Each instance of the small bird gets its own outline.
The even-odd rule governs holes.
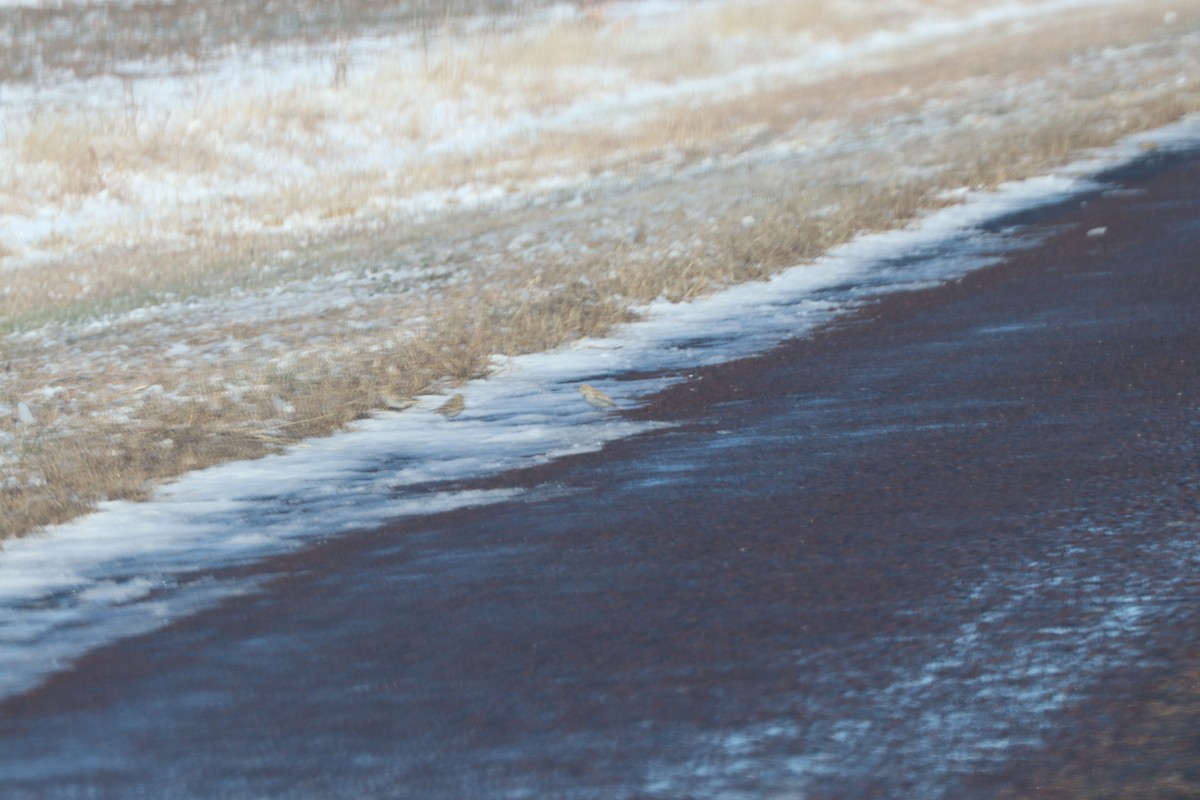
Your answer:
[[[465,409],[465,402],[463,394],[459,393],[454,395],[442,405],[436,409],[436,412],[444,416],[449,419],[456,417]]]
[[[598,409],[616,408],[616,403],[606,394],[588,384],[582,384],[578,388],[584,399],[591,406]]]
[[[397,395],[390,391],[385,390],[380,393],[380,399],[386,408],[396,411],[402,411],[413,406],[417,402],[413,398],[404,396]]]

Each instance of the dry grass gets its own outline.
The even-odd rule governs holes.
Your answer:
[[[99,160],[93,143],[107,134],[111,120],[54,114],[36,120],[22,138],[20,152],[21,157],[26,163],[34,165],[52,165],[58,170],[57,179],[47,193],[54,200],[69,195],[89,195],[107,188],[99,169]]]
[[[123,392],[143,395],[133,421],[117,422],[105,420],[105,400],[112,404],[112,394],[72,404],[69,395],[36,404],[37,428],[10,427],[21,468],[9,472],[10,486],[0,492],[0,513],[7,536],[82,514],[100,500],[146,498],[153,484],[214,463],[262,456],[283,445],[331,432],[381,406],[383,393],[411,396],[485,375],[490,354],[497,352],[533,352],[632,318],[625,307],[589,288],[553,286],[543,275],[530,275],[523,283],[519,301],[510,287],[492,287],[483,297],[463,286],[444,293],[420,329],[385,338],[369,350],[360,342],[334,342],[325,350],[294,361],[287,370],[267,369],[221,381],[214,389],[203,376],[189,375],[200,396],[184,402],[164,398],[164,392],[145,392],[164,384],[139,384]],[[85,430],[64,439],[50,434],[57,415],[70,409],[91,419]],[[169,377],[152,371],[146,375],[118,374],[123,381]],[[89,375],[83,383],[91,384],[105,377]],[[231,395],[230,383],[240,388]]]
[[[699,16],[650,35],[635,35],[619,26],[562,22],[549,27],[452,36],[448,29],[435,37],[423,65],[402,58],[369,74],[358,74],[341,56],[315,83],[225,99],[221,90],[207,87],[200,62],[193,64],[195,86],[185,108],[151,109],[132,80],[126,80],[121,107],[89,113],[42,111],[27,119],[11,118],[5,131],[24,168],[0,177],[0,209],[26,212],[48,202],[68,206],[103,192],[135,204],[146,179],[176,186],[236,184],[258,170],[255,161],[239,152],[259,151],[267,158],[297,165],[285,192],[256,190],[260,197],[230,196],[222,206],[194,216],[215,221],[197,231],[198,239],[210,236],[228,219],[242,219],[261,206],[254,220],[271,227],[296,214],[328,219],[330,181],[322,169],[308,175],[302,167],[325,158],[346,160],[332,143],[344,127],[379,127],[398,148],[422,147],[455,129],[442,106],[429,98],[468,99],[483,112],[498,119],[532,110],[542,112],[617,90],[628,80],[673,83],[805,50],[798,39],[782,50],[755,42],[733,53],[713,47],[713,36],[744,37],[749,30],[789,31],[807,19],[824,21],[813,30],[824,36],[830,26],[848,35],[878,24],[878,15],[837,3],[756,3]],[[461,158],[418,159],[398,176],[339,174],[337,193],[354,195],[349,201],[336,203],[337,217],[365,206],[373,196],[410,193],[470,180],[469,167],[505,156],[486,152],[464,162]],[[141,236],[174,233],[192,201],[185,198],[177,208],[151,208],[139,225]],[[681,126],[665,126],[662,136],[676,135]],[[700,130],[702,139],[720,133]]]
[[[468,155],[415,156],[401,169],[338,167],[348,159],[336,131],[346,128],[378,128],[398,152],[417,151],[457,128],[427,98],[471,96],[492,117],[557,107],[612,90],[597,82],[597,69],[644,79],[678,81],[728,66],[714,62],[708,40],[690,24],[668,29],[667,39],[627,36],[619,30],[566,23],[533,32],[484,33],[464,41],[441,37],[426,69],[401,62],[364,77],[350,92],[324,83],[218,101],[197,90],[198,104],[184,115],[146,111],[130,89],[123,109],[84,115],[47,112],[9,126],[24,167],[0,178],[0,209],[29,212],[47,203],[72,206],[101,193],[145,209],[121,230],[52,232],[38,247],[69,256],[107,246],[106,239],[135,238],[141,243],[187,237],[191,266],[239,258],[238,248],[264,253],[278,228],[298,223],[318,230],[375,212],[380,201],[484,181],[501,181],[512,191],[548,178],[567,159],[607,168],[648,161],[677,150],[696,157],[746,145],[739,139],[867,111],[883,115],[922,103],[921,87],[992,75],[1031,80],[1064,51],[1138,40],[1162,25],[1157,9],[1130,16],[1115,35],[1111,24],[1086,24],[1084,16],[1047,34],[981,38],[972,58],[926,52],[856,65],[850,74],[767,83],[750,93],[675,104],[614,128],[582,131],[573,125],[482,146]],[[797,13],[801,6],[832,20],[843,14],[859,20],[864,12],[833,11],[819,3],[793,5],[774,3],[726,9],[728,14]],[[180,199],[141,199],[146,182],[175,187],[208,188],[214,199],[197,204],[186,190]],[[47,306],[15,285],[1,316],[11,321],[34,309],[44,316]],[[261,186],[243,184],[259,170],[244,150],[295,167]],[[109,282],[108,274],[89,279],[89,297],[102,301],[108,295],[94,286]],[[52,282],[65,300],[72,301],[69,280]],[[232,228],[245,244],[224,245]],[[126,291],[118,279],[109,293]]]
[[[208,297],[307,280],[353,264],[426,264],[418,278],[349,307],[297,312],[274,320],[233,320],[192,333],[169,320],[131,318],[98,334],[5,339],[0,345],[0,402],[28,401],[39,421],[32,427],[0,420],[13,458],[0,466],[0,535],[16,535],[80,514],[104,498],[143,498],[153,484],[209,464],[261,455],[305,437],[327,434],[383,405],[381,396],[444,391],[487,372],[489,356],[541,351],[629,320],[638,304],[660,297],[683,301],[811,259],[861,232],[895,227],[940,204],[947,188],[985,186],[1040,173],[1090,148],[1200,109],[1200,84],[1177,78],[1200,59],[1162,30],[1160,7],[1050,24],[1016,39],[983,35],[960,50],[902,53],[842,76],[775,82],[741,94],[650,111],[618,130],[544,130],[536,140],[429,163],[394,184],[369,171],[335,187],[299,180],[269,198],[238,201],[262,221],[309,212],[336,226],[318,235],[274,227],[217,235],[197,221],[194,242],[132,248],[110,240],[25,270],[9,271],[0,298],[0,315],[15,330],[157,305],[171,298]],[[168,154],[173,122],[136,121],[145,150],[129,149],[128,120],[48,117],[28,146],[27,160],[60,170],[59,193],[116,191],[124,165],[173,158],[172,170],[208,170],[203,144],[185,156]],[[527,187],[560,173],[564,166],[636,178],[577,208],[549,205],[459,212],[418,225],[380,225],[363,234],[376,193],[483,181]],[[334,89],[286,99],[264,113],[282,128],[305,136],[340,118]],[[574,44],[557,54],[528,52],[528,65],[569,62],[614,30],[557,33]],[[1150,41],[1132,73],[1122,72],[1132,62],[1095,57],[1099,47]],[[178,360],[164,352],[164,341],[179,341],[212,358]],[[515,231],[531,234],[528,247],[506,248]],[[255,344],[265,336],[283,341],[282,350]],[[425,80],[460,80],[431,73]]]

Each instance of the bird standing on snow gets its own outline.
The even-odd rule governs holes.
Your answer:
[[[463,394],[459,393],[454,395],[442,405],[436,409],[436,412],[449,419],[456,417],[465,409],[465,402]]]
[[[599,409],[616,408],[616,403],[606,394],[588,384],[582,384],[578,388],[586,402],[593,407]]]
[[[386,408],[396,411],[402,411],[411,407],[416,404],[416,400],[410,397],[401,396],[387,390],[380,392],[380,400]]]

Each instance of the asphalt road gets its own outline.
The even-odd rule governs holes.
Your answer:
[[[759,357],[697,371],[631,415],[675,422],[675,426],[485,484],[535,486],[526,500],[418,519],[335,539],[255,568],[271,578],[262,590],[158,631],[95,652],[36,691],[0,704],[0,796],[7,798],[909,798],[1036,796],[1070,760],[1144,711],[1148,688],[1190,670],[1200,642],[1200,158],[1154,155],[1112,179],[1124,188],[996,223],[1037,244],[947,286],[885,296],[852,317]],[[1184,725],[1146,735],[1135,789],[1149,797],[1163,770],[1196,793],[1200,774],[1168,758]]]

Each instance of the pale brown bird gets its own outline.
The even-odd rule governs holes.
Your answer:
[[[410,397],[398,395],[385,389],[380,395],[380,399],[386,408],[397,411],[402,411],[407,409],[416,404],[416,400]]]
[[[582,384],[578,388],[586,402],[593,407],[599,409],[606,409],[616,407],[616,403],[606,394],[588,384]]]
[[[444,416],[449,419],[456,417],[465,409],[465,402],[463,394],[459,393],[454,395],[446,402],[436,409],[436,412]]]

